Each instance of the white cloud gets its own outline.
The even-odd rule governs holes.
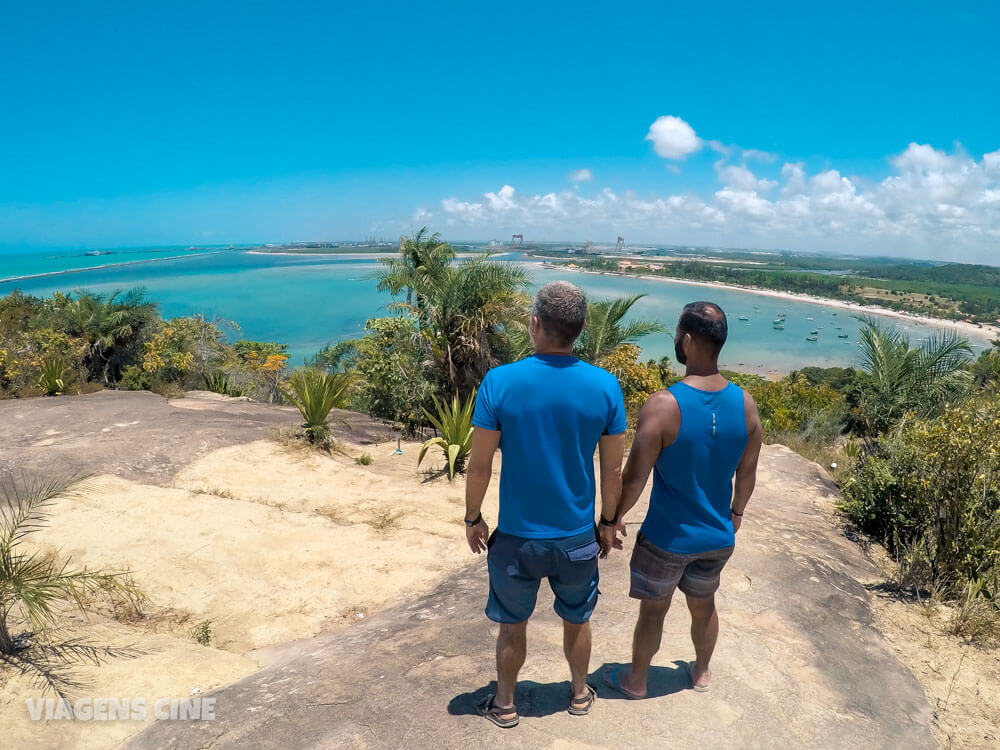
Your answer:
[[[778,155],[770,152],[756,149],[745,149],[740,152],[744,160],[749,160],[758,161],[766,163],[772,163],[778,159]]]
[[[656,153],[663,158],[672,159],[681,159],[697,151],[702,147],[702,142],[690,125],[681,118],[669,115],[665,115],[657,118],[650,127],[646,139],[652,142]]]
[[[640,241],[671,243],[693,243],[848,251],[863,250],[947,259],[963,258],[996,262],[1000,245],[1000,150],[983,155],[978,161],[957,148],[952,154],[922,144],[912,144],[889,160],[890,172],[880,179],[866,180],[846,176],[834,168],[810,174],[802,162],[783,163],[777,179],[762,178],[745,166],[716,162],[715,171],[719,186],[706,197],[689,192],[662,196],[629,190],[619,193],[606,188],[586,194],[577,189],[541,194],[519,194],[509,184],[472,202],[449,198],[441,203],[442,213],[456,223],[484,228],[499,235],[500,229],[526,232],[536,237],[573,238],[625,235]]]
[[[590,182],[593,176],[591,170],[586,168],[575,170],[569,173],[569,179],[574,182]]]

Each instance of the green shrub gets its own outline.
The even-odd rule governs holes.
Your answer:
[[[341,373],[329,373],[316,368],[303,368],[292,373],[287,380],[287,388],[282,390],[284,397],[299,409],[304,421],[304,430],[310,442],[318,442],[323,440],[330,434],[327,419],[333,408],[343,408],[348,403],[348,394],[353,382],[351,376]]]
[[[911,567],[926,569],[918,583],[927,587],[936,582],[954,593],[963,590],[967,583],[996,575],[1000,568],[1000,400],[987,395],[946,409],[939,418],[906,422],[896,433],[879,441],[874,448],[861,454],[843,485],[842,509],[858,526],[884,541],[892,552],[926,560],[925,564]]]
[[[814,386],[802,376],[790,377],[777,381],[768,381],[758,378],[745,384],[757,404],[766,439],[772,442],[780,435],[795,433],[812,434],[815,439],[829,443],[834,441],[842,430],[847,410],[843,396],[826,386]]]
[[[216,372],[211,374],[204,374],[203,379],[206,389],[217,394],[234,397],[241,397],[246,395],[246,387],[236,385],[225,372]]]
[[[634,426],[640,409],[651,395],[664,387],[660,376],[661,370],[659,364],[639,364],[638,359],[641,352],[639,347],[633,344],[622,344],[604,358],[602,366],[617,377],[622,390],[630,425]]]
[[[455,475],[464,471],[466,461],[471,448],[473,432],[472,418],[475,401],[475,392],[462,404],[457,395],[452,397],[451,402],[440,403],[435,396],[433,399],[437,414],[425,412],[428,419],[439,433],[438,437],[427,440],[423,445],[418,458],[418,467],[429,449],[436,446],[441,448],[448,465],[449,480],[453,480]]]
[[[401,423],[405,432],[412,435],[426,423],[425,410],[433,405],[434,386],[423,363],[417,327],[414,321],[401,317],[368,319],[365,326],[366,335],[355,342],[355,351],[351,363],[359,381],[357,392],[358,409],[372,416]]]
[[[360,465],[367,466],[372,464],[373,460],[372,456],[368,453],[362,453],[361,455],[355,458],[355,462]]]
[[[48,357],[43,362],[41,375],[39,376],[38,385],[46,395],[51,396],[60,395],[65,392],[73,373],[70,367],[61,357]]]
[[[192,630],[191,636],[196,642],[205,647],[210,647],[213,636],[213,629],[211,620],[204,620],[196,625]]]

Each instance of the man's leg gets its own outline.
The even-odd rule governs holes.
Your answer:
[[[578,624],[563,620],[564,639],[564,652],[571,671],[571,687],[574,699],[583,699],[588,697],[586,683],[591,653],[591,630],[589,622]]]
[[[500,624],[496,650],[497,672],[497,690],[493,705],[501,709],[510,708],[509,712],[502,713],[501,718],[508,719],[516,715],[513,706],[517,676],[526,659],[526,631],[527,621],[510,624],[504,623]]]
[[[646,695],[648,673],[652,659],[660,647],[665,616],[670,608],[671,597],[658,600],[642,600],[633,638],[633,651],[631,668],[622,674],[620,684],[628,691],[637,696]]]
[[[709,685],[709,664],[718,638],[719,628],[719,622],[713,595],[704,598],[686,597],[688,607],[692,617],[691,630],[691,637],[695,648],[697,660],[693,669],[692,679],[695,685],[700,687]]]

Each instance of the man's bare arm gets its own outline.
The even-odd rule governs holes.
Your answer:
[[[481,517],[482,506],[492,475],[493,458],[500,441],[501,432],[478,427],[474,427],[473,437],[466,475],[466,522],[472,522]],[[471,527],[466,524],[467,540],[471,550],[477,554],[485,550],[489,531],[488,525],[483,520]]]
[[[673,396],[668,391],[661,391],[650,397],[640,411],[636,433],[625,469],[623,478],[621,502],[617,514],[619,521],[632,509],[639,499],[649,477],[651,471],[663,448],[673,442],[679,429],[679,409]]]
[[[600,459],[601,518],[612,520],[616,519],[622,488],[622,465],[625,443],[625,434],[621,433],[617,435],[605,435],[600,438],[598,446]]]
[[[751,497],[755,487],[758,462],[763,438],[763,432],[757,408],[749,393],[745,393],[745,417],[747,422],[748,438],[747,446],[736,470],[732,506],[732,514],[734,527],[737,531],[740,527],[742,515]]]

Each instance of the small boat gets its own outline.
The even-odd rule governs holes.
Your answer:
[[[838,334],[838,338],[845,339],[849,338],[847,333],[840,333],[842,334]]]
[[[814,335],[810,335],[812,336],[807,336],[806,339],[807,341],[814,342],[818,341],[818,337]]]
[[[817,336],[818,336],[819,332],[818,328],[810,331],[810,335]]]
[[[779,318],[774,319],[773,322],[775,324],[779,324],[784,322],[784,318],[779,317]]]
[[[832,314],[833,316],[837,316],[837,312],[833,312]]]
[[[741,315],[738,319],[742,321],[749,321],[750,319],[749,317],[745,315]]]
[[[774,323],[772,327],[776,330],[784,330],[785,328],[784,324],[778,323]]]
[[[811,321],[815,320],[814,319],[813,317],[809,317],[807,316],[806,320]]]

